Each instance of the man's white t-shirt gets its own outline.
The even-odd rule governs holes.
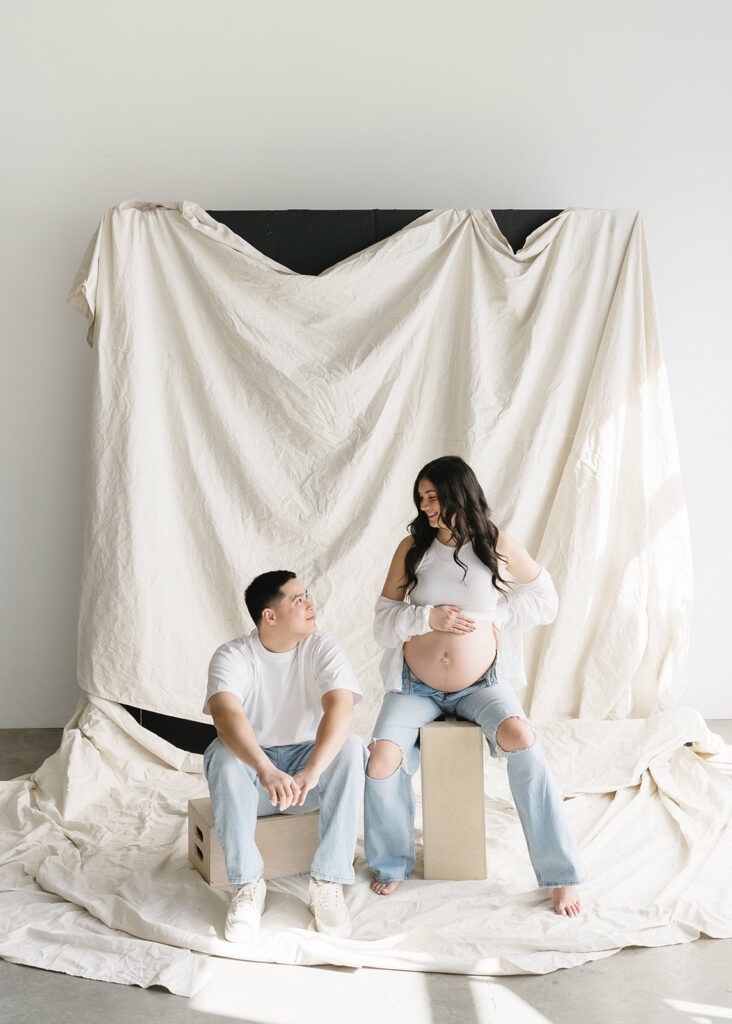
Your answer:
[[[354,703],[361,699],[362,693],[352,668],[341,646],[328,634],[317,632],[301,640],[291,652],[272,653],[263,646],[255,629],[249,635],[227,642],[216,650],[209,665],[207,694],[202,712],[210,715],[209,700],[217,692],[231,692],[241,699],[243,712],[250,722],[260,747],[269,747],[314,741],[322,713],[321,697],[328,691],[346,688],[354,693]]]

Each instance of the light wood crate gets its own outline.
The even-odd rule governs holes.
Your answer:
[[[429,723],[420,729],[424,867],[424,879],[461,880],[481,880],[487,877],[483,768],[484,738],[482,729],[475,723],[449,718],[444,721]]]
[[[319,810],[300,814],[277,814],[258,818],[255,830],[255,842],[264,861],[263,878],[268,879],[309,872],[318,843],[318,830]],[[208,883],[214,887],[228,885],[224,854],[215,831],[214,817],[210,797],[188,801],[188,853],[190,862]]]

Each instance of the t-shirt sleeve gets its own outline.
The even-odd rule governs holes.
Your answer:
[[[231,649],[227,644],[215,652],[210,662],[208,672],[208,683],[205,701],[202,709],[204,714],[211,714],[209,703],[211,697],[215,694],[221,692],[231,692],[241,699],[242,705],[252,689],[253,683],[253,666],[250,660],[240,651]]]
[[[344,650],[334,638],[325,634],[318,637],[319,641],[314,650],[313,665],[316,686],[321,696],[330,691],[337,689],[348,689],[354,694],[354,704],[362,698],[362,692],[351,665]]]

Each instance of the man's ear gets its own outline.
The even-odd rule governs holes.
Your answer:
[[[272,626],[276,624],[277,618],[275,611],[268,607],[263,609],[262,616],[263,620],[268,626]]]

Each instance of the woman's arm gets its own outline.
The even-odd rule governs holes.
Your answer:
[[[392,559],[381,595],[393,601],[403,601],[405,597],[405,591],[407,584],[407,576],[405,566],[406,553],[414,546],[414,539],[410,536],[403,539],[398,546]]]
[[[507,559],[506,565],[510,573],[517,581],[503,606],[504,614],[498,624],[500,628],[514,628],[523,632],[535,626],[550,623],[555,619],[558,608],[558,597],[549,573],[534,560],[520,543],[508,534],[500,532],[496,550]]]
[[[506,559],[505,565],[513,577],[520,583],[529,583],[536,579],[541,571],[541,566],[532,558],[524,547],[515,538],[504,532],[500,531],[496,547],[497,553]]]
[[[432,631],[441,631],[461,635],[472,632],[475,627],[474,620],[467,618],[458,607],[449,605],[413,605],[405,602],[407,579],[405,564],[406,554],[414,544],[413,537],[406,537],[398,546],[392,560],[383,589],[375,607],[374,636],[378,644],[385,648],[393,648],[417,635],[422,635]]]
[[[430,632],[429,617],[432,605],[420,606],[405,603],[407,578],[405,568],[405,558],[408,551],[414,544],[413,537],[406,537],[398,546],[391,562],[381,595],[376,602],[373,632],[377,643],[384,648],[394,648],[408,640],[413,636]]]

